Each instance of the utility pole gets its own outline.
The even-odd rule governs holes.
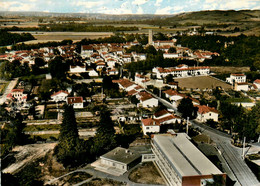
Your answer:
[[[189,120],[189,117],[187,117],[186,132],[187,136],[188,134],[189,125],[188,127]]]

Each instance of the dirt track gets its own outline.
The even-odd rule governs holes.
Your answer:
[[[43,144],[32,144],[21,146],[16,146],[13,150],[13,152],[17,152],[16,156],[15,154],[16,162],[12,164],[3,170],[4,173],[13,173],[18,172],[18,171],[29,163],[37,159],[45,156],[47,152],[49,152],[54,149],[54,148],[56,145],[56,143],[47,143]]]

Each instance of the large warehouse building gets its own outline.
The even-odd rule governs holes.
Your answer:
[[[167,134],[158,134],[154,135],[151,142],[152,144],[152,150],[155,155],[155,162],[160,172],[165,179],[168,185],[175,186],[183,185],[182,186],[197,186],[205,185],[207,181],[213,182],[213,175],[218,175],[223,176],[224,181],[226,178],[226,174],[221,172],[210,160],[191,143],[188,136],[184,133],[171,133]]]

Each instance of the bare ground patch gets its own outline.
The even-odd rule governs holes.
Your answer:
[[[165,185],[165,183],[163,179],[152,162],[147,162],[149,163],[144,163],[142,166],[135,169],[130,173],[129,178],[132,181],[137,183],[148,184],[154,184]]]
[[[221,73],[241,73],[248,72],[250,71],[250,67],[232,67],[222,66],[219,66],[215,67],[210,67],[211,71]]]
[[[194,77],[182,78],[174,79],[179,83],[179,87],[184,88],[189,88],[198,89],[196,88],[203,89],[211,89],[215,88],[219,86],[225,89],[231,89],[231,85],[228,84],[224,82],[214,78],[210,76],[197,76],[199,77]]]
[[[12,173],[10,174],[17,172],[31,162],[38,159],[43,157],[49,152],[53,150],[56,145],[56,143],[48,143],[44,144],[32,144],[21,146],[16,146],[12,151],[16,153],[14,157],[15,157],[16,161],[12,164],[3,170],[3,172],[8,173]]]
[[[122,182],[116,181],[109,179],[93,178],[95,179],[93,179],[89,182],[82,184],[82,186],[99,186],[103,185],[108,186],[117,186],[126,185],[126,184]]]

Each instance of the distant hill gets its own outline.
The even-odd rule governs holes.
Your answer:
[[[93,13],[57,13],[35,12],[16,12],[0,11],[0,22],[4,22],[8,19],[9,22],[20,21],[26,22],[26,19],[37,22],[40,18],[44,18],[45,22],[56,21],[76,21],[84,23],[100,24],[104,24],[108,25],[113,24],[139,24],[163,27],[176,30],[186,30],[190,28],[198,26],[198,27],[203,26],[207,30],[220,31],[222,34],[225,33],[236,35],[242,34],[250,35],[254,34],[256,35],[260,35],[260,10],[239,10],[241,11],[229,10],[225,11],[219,10],[213,10],[211,11],[187,12],[174,15],[164,15],[142,14],[116,15]],[[22,18],[24,20],[17,20]]]
[[[180,14],[172,17],[161,20],[170,23],[177,23],[175,22],[183,23],[192,22],[196,23],[200,25],[205,24],[216,23],[221,24],[226,23],[247,22],[253,22],[260,21],[260,10],[245,10],[237,11],[231,10],[225,11],[215,10],[213,11],[206,11],[192,12]]]

